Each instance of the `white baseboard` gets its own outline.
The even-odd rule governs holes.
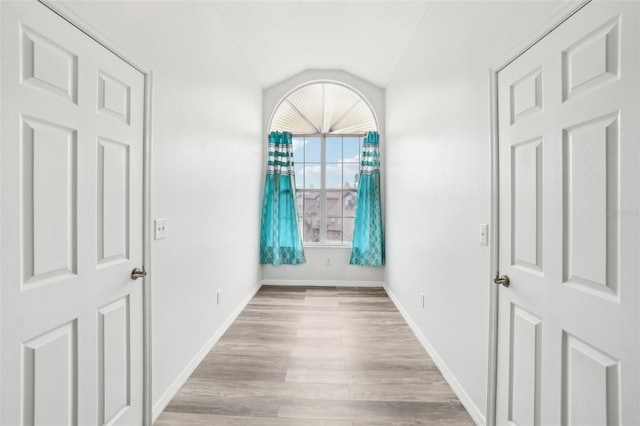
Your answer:
[[[413,320],[398,298],[386,284],[384,288],[418,339],[441,373],[472,418],[476,425],[486,425],[486,419],[481,410],[475,404],[451,371],[429,342]]]
[[[272,280],[266,279],[268,280],[262,280],[262,285],[289,286],[311,286],[330,287],[334,286],[343,287],[384,287],[384,281],[348,281],[326,280],[284,280],[276,279]]]
[[[182,387],[193,372],[238,316],[260,288],[260,283],[254,287],[233,312],[218,329],[204,346],[194,357],[182,371],[164,393],[156,402],[153,406],[153,422],[155,422],[159,416],[164,410],[171,400]]]

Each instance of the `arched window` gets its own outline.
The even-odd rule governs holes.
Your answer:
[[[364,137],[367,132],[378,131],[377,121],[371,107],[364,97],[353,89],[335,82],[313,82],[295,89],[283,98],[273,113],[269,131],[292,132],[295,168],[296,192],[300,229],[305,245],[350,245],[353,239],[354,220],[357,197],[358,176]]]
[[[371,107],[363,97],[353,89],[341,84],[333,82],[314,82],[293,90],[279,104],[273,114],[269,131],[287,131],[295,135],[326,135],[363,134],[370,131],[378,131],[377,121]]]

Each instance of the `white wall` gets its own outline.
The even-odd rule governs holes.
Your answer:
[[[213,4],[209,2],[130,1],[126,2],[79,2],[71,4],[72,9],[89,21],[146,67],[153,70],[154,82],[153,117],[152,216],[168,219],[168,239],[152,242],[153,396],[156,411],[161,408],[183,370],[206,345],[222,324],[259,283],[259,195],[262,177],[262,91],[225,29]],[[216,292],[222,290],[222,305],[216,307]]]
[[[378,267],[369,267],[349,265],[350,247],[331,248],[327,247],[305,247],[306,263],[300,265],[275,267],[271,265],[262,265],[263,284],[332,285],[382,285],[384,277],[384,266]],[[310,70],[298,74],[265,90],[263,98],[263,133],[265,137],[263,156],[263,173],[265,172],[266,158],[266,137],[268,133],[272,115],[281,100],[292,90],[303,84],[314,81],[336,81],[347,85],[359,92],[370,103],[378,122],[381,139],[380,144],[382,166],[381,173],[385,173],[384,166],[385,162],[384,155],[385,144],[384,131],[385,113],[384,102],[384,91],[380,88],[348,73],[342,71],[326,70]],[[331,265],[326,265],[326,258],[331,258]],[[382,191],[384,209],[384,185]]]
[[[491,64],[502,56],[558,6],[560,2],[435,2],[431,4],[386,91],[386,109],[387,261],[385,281],[390,290],[398,299],[450,375],[463,401],[477,422],[483,423],[486,409],[489,315],[489,247],[479,246],[479,224],[490,222],[490,156],[488,71]],[[424,309],[419,306],[419,294],[425,292],[426,301]]]

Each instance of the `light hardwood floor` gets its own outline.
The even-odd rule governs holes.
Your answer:
[[[423,425],[474,425],[470,417],[382,288],[310,287],[287,287],[263,286],[195,371],[156,422],[156,426],[251,425],[352,426]]]

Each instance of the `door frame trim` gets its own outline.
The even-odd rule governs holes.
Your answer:
[[[554,11],[511,49],[490,66],[489,73],[490,126],[491,174],[490,253],[489,283],[490,287],[489,318],[489,358],[487,392],[487,406],[486,425],[492,426],[496,425],[496,414],[498,358],[498,319],[499,287],[493,283],[493,279],[499,267],[499,147],[498,98],[498,73],[593,0],[567,0]]]
[[[150,226],[152,222],[151,215],[152,117],[153,71],[142,65],[116,43],[112,41],[92,23],[79,15],[69,6],[60,0],[36,0],[45,6],[138,71],[144,76],[143,134],[143,211],[142,238],[143,262],[148,274],[143,280],[143,422],[143,426],[151,426],[153,422],[152,411],[152,312],[151,284],[153,275],[152,273],[151,240]]]

